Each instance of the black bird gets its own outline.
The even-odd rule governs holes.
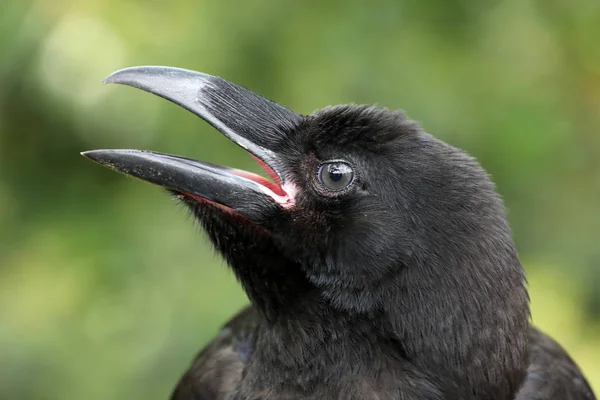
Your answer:
[[[189,207],[238,278],[252,304],[233,318],[213,341],[201,351],[172,394],[174,400],[367,399],[478,399],[482,400],[595,399],[591,389],[577,366],[557,343],[530,325],[525,275],[513,243],[502,203],[488,175],[472,157],[426,133],[401,112],[354,104],[331,107],[303,116],[219,77],[168,67],[136,67],[117,71],[104,81],[132,86],[156,94],[193,112],[257,158],[273,181],[248,172],[171,155],[135,150],[94,150],[82,154],[114,170],[165,187]]]

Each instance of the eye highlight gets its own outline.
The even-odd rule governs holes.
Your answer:
[[[331,161],[323,164],[319,167],[318,174],[318,180],[325,188],[331,191],[340,191],[350,186],[354,179],[354,171],[350,165],[342,161]]]

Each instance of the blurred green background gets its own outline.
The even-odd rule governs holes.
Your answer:
[[[494,178],[506,202],[515,239],[529,276],[534,322],[560,341],[580,364],[596,389],[600,391],[600,72],[600,3],[596,0],[455,0],[366,2],[356,1],[230,1],[4,0],[0,8],[0,399],[165,399],[195,353],[246,300],[238,285],[184,210],[159,189],[97,166],[78,155],[83,150],[102,148],[140,148],[175,153],[227,165],[260,171],[248,155],[193,115],[157,97],[125,87],[100,85],[104,76],[122,67],[147,64],[179,66],[218,75],[247,87],[305,114],[329,104],[356,102],[405,109],[429,131],[477,157]]]

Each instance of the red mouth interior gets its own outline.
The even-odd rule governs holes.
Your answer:
[[[265,187],[271,191],[275,194],[279,196],[286,197],[288,196],[284,189],[282,188],[280,180],[276,173],[265,163],[254,155],[252,156],[271,179],[271,181],[261,176],[251,172],[237,169],[230,171],[235,175],[251,180]]]
[[[227,170],[229,173],[252,181],[262,186],[267,190],[274,201],[285,207],[294,203],[289,194],[283,189],[278,175],[264,162],[257,157],[253,155],[252,156],[266,173],[271,180],[257,174],[247,171],[232,168]],[[185,195],[195,199],[196,201],[209,203],[222,209],[229,212],[233,212],[233,210],[229,207],[196,195],[185,193]]]
[[[252,156],[253,158],[261,167],[267,174],[275,184],[277,184],[281,189],[281,184],[280,180],[278,176],[267,164],[257,157],[253,155]]]

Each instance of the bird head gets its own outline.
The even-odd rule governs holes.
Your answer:
[[[243,240],[269,242],[269,251],[276,252],[287,262],[299,265],[308,280],[337,306],[365,310],[381,306],[390,289],[385,285],[399,274],[411,275],[411,269],[430,275],[455,277],[460,275],[453,264],[470,265],[469,257],[482,264],[473,272],[492,280],[504,264],[513,264],[512,244],[499,198],[486,174],[471,157],[424,132],[401,112],[368,106],[347,105],[324,108],[309,115],[300,115],[247,89],[217,77],[188,70],[165,67],[135,67],[118,71],[106,78],[105,82],[133,86],[172,101],[202,118],[231,140],[252,154],[272,180],[250,172],[215,165],[183,157],[139,150],[94,150],[82,154],[112,169],[164,187],[176,194],[206,223],[210,220],[213,241],[228,260]],[[219,218],[230,221],[240,229],[253,233],[235,241],[219,230]],[[506,261],[488,259],[505,256]]]
[[[139,150],[93,150],[82,154],[109,168],[167,188],[192,208],[200,219],[219,218],[234,220],[240,228],[259,233],[261,239],[248,234],[248,240],[268,240],[274,251],[302,268],[308,279],[339,305],[363,309],[373,308],[384,300],[378,290],[391,277],[408,269],[439,268],[441,274],[453,274],[447,259],[459,259],[470,254],[483,264],[487,256],[510,255],[511,242],[500,200],[486,174],[472,158],[421,130],[417,123],[406,118],[403,112],[368,106],[346,105],[325,108],[306,116],[294,112],[249,90],[218,77],[182,69],[166,67],[133,67],[114,72],[104,81],[135,87],[172,101],[202,118],[231,140],[249,152],[265,170],[271,180],[250,172],[211,164],[184,157]],[[240,244],[216,228],[213,237],[226,257]],[[495,261],[491,269],[501,270]]]

